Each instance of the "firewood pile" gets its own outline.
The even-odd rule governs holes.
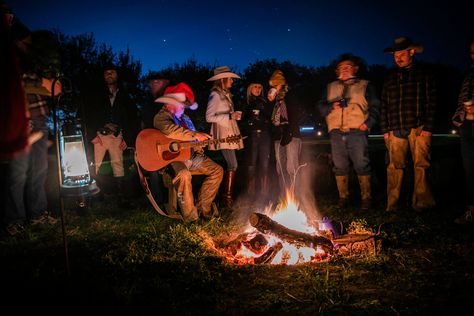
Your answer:
[[[249,219],[250,224],[256,229],[251,232],[240,234],[235,238],[227,242],[221,242],[216,246],[223,250],[227,258],[232,262],[238,264],[289,264],[309,262],[319,262],[335,256],[376,255],[382,251],[382,241],[377,234],[365,232],[361,233],[339,234],[336,236],[330,231],[319,230],[317,234],[310,234],[290,229],[272,219],[266,215],[261,213],[252,213]],[[313,249],[313,254],[305,259],[299,254],[297,260],[290,261],[288,251],[285,252],[285,244],[290,244],[294,249],[308,248]],[[275,263],[277,256],[282,257]]]

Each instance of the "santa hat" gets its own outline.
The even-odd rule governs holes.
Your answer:
[[[156,99],[155,102],[167,104],[178,105],[183,105],[187,108],[194,110],[198,108],[198,104],[195,101],[194,93],[186,83],[182,82],[174,86],[169,86],[164,90],[164,95]]]

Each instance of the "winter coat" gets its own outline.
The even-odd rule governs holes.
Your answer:
[[[241,134],[236,120],[230,118],[230,114],[234,111],[234,106],[229,93],[225,93],[214,89],[209,96],[206,113],[206,121],[211,124],[211,128],[210,135],[215,139],[220,139]],[[210,145],[209,150],[233,149],[243,149],[243,143],[242,139],[238,142],[234,143],[220,143],[216,145]]]

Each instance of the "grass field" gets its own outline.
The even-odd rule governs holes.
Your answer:
[[[437,209],[419,215],[408,208],[392,215],[384,211],[385,191],[383,142],[371,139],[371,156],[373,163],[374,207],[368,211],[358,210],[357,185],[352,178],[352,206],[343,212],[334,207],[337,195],[328,157],[327,144],[306,142],[303,156],[308,165],[306,170],[315,199],[316,216],[327,216],[348,226],[355,221],[368,230],[377,230],[380,226],[383,239],[383,252],[377,255],[337,256],[323,262],[291,266],[279,265],[233,265],[209,249],[209,238],[236,232],[241,227],[231,220],[236,215],[251,211],[247,202],[234,210],[221,209],[221,218],[186,225],[157,215],[140,190],[130,197],[133,209],[120,209],[113,197],[89,205],[87,215],[74,211],[74,201],[66,200],[65,219],[67,248],[64,247],[61,225],[28,229],[22,236],[4,237],[0,240],[2,307],[6,310],[75,314],[79,315],[95,313],[113,314],[196,315],[380,315],[471,315],[474,304],[474,232],[472,227],[457,227],[452,220],[463,210],[462,195],[462,171],[459,160],[457,139],[449,137],[435,138],[433,146],[433,165],[430,176],[438,204]],[[411,175],[408,171],[403,198],[409,202]],[[52,207],[56,206],[53,187],[50,191]],[[66,251],[69,264],[65,265]]]

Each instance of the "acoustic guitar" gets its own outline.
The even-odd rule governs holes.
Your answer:
[[[135,145],[137,160],[144,169],[148,171],[155,171],[160,169],[175,161],[185,161],[191,158],[191,149],[197,147],[204,147],[211,144],[226,143],[237,143],[242,139],[242,135],[235,135],[220,139],[211,139],[203,141],[182,141],[174,139],[168,137],[157,129],[144,129],[137,136]]]

